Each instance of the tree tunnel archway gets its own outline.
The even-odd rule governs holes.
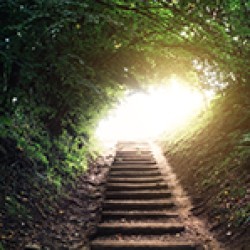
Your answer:
[[[160,84],[155,83],[143,90],[126,91],[124,96],[115,107],[110,110],[105,118],[100,121],[95,134],[100,141],[107,141],[111,142],[131,140],[155,140],[160,137],[162,137],[164,133],[170,133],[175,131],[182,126],[185,126],[189,121],[200,113],[204,112],[209,103],[214,96],[214,92],[206,91],[202,93],[198,90],[190,87],[188,83],[173,75],[171,78],[167,79]]]
[[[211,2],[198,0],[188,1],[124,1],[88,0],[86,1],[37,1],[30,3],[7,1],[1,4],[1,15],[3,19],[1,33],[1,56],[0,60],[1,76],[0,98],[2,119],[2,136],[8,134],[19,141],[20,148],[24,148],[48,165],[49,152],[59,152],[57,146],[52,146],[55,140],[66,140],[65,155],[74,144],[76,149],[88,151],[96,124],[119,99],[126,89],[143,90],[144,88],[174,74],[200,90],[213,89],[223,92],[225,88],[234,88],[243,89],[248,86],[249,72],[245,64],[249,64],[248,19],[249,6],[246,1],[236,0]],[[34,136],[29,135],[31,130],[36,131]],[[39,143],[45,138],[46,143]]]
[[[193,88],[203,93],[210,90],[214,91],[219,97],[211,104],[217,107],[210,110],[205,118],[206,126],[194,123],[192,131],[180,131],[178,140],[173,139],[174,134],[169,137],[163,148],[166,154],[172,152],[171,161],[178,166],[177,172],[202,179],[201,185],[205,193],[215,187],[221,187],[218,199],[218,206],[226,211],[227,206],[236,205],[230,214],[225,213],[226,221],[245,224],[247,212],[245,195],[247,191],[240,189],[241,184],[236,177],[234,182],[230,171],[233,170],[234,176],[246,180],[249,163],[249,102],[250,98],[249,69],[249,2],[244,0],[111,0],[56,0],[52,1],[40,0],[29,1],[17,0],[5,0],[0,3],[1,26],[0,31],[0,154],[7,161],[0,165],[0,195],[0,218],[9,209],[10,214],[17,209],[19,214],[25,210],[17,197],[23,197],[21,191],[27,188],[26,184],[30,182],[29,191],[43,187],[42,201],[48,185],[56,195],[65,183],[71,183],[78,175],[86,170],[91,159],[96,157],[97,151],[94,134],[97,125],[119,101],[127,90],[143,92],[148,88],[175,75]],[[230,183],[236,184],[232,189],[232,199],[228,198]],[[183,156],[184,154],[191,167],[187,167]],[[202,148],[199,156],[192,155]],[[228,157],[222,159],[223,154]]]
[[[1,11],[4,18],[2,33],[3,48],[1,64],[3,72],[1,76],[3,84],[1,91],[3,96],[2,105],[9,110],[15,109],[12,101],[15,96],[19,102],[26,103],[34,99],[34,105],[40,105],[44,106],[42,118],[47,128],[51,134],[62,134],[62,128],[68,127],[68,132],[74,130],[70,123],[77,124],[80,120],[85,121],[94,116],[94,110],[104,109],[108,102],[112,102],[118,92],[126,87],[140,88],[174,73],[184,78],[191,79],[193,85],[202,89],[214,87],[216,81],[231,85],[244,85],[249,77],[245,64],[249,61],[248,52],[249,45],[247,41],[248,7],[247,3],[243,1],[220,1],[216,2],[202,1],[116,1],[97,0],[93,1],[41,2],[37,3],[7,2],[2,4]]]

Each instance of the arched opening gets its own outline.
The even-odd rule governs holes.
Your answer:
[[[140,91],[127,91],[122,99],[116,107],[110,110],[107,117],[100,121],[96,131],[96,135],[99,140],[103,142],[107,141],[111,141],[115,142],[119,140],[155,140],[165,132],[169,133],[174,131],[184,125],[200,112],[206,108],[207,102],[213,97],[213,92],[209,91],[202,93],[198,90],[192,87],[186,82],[175,76],[173,76],[160,84],[154,84]]]

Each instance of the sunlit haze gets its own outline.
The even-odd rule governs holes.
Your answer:
[[[144,139],[154,139],[164,132],[170,132],[182,125],[204,107],[204,96],[198,91],[193,90],[176,78],[172,78],[170,84],[163,86],[151,87],[145,92],[138,92],[126,96],[114,110],[111,110],[107,118],[101,121],[96,132],[97,137],[102,141],[133,140]]]

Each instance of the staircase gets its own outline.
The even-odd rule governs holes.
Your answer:
[[[115,160],[110,169],[109,175],[106,186],[106,198],[103,205],[102,222],[98,225],[96,237],[91,243],[91,250],[161,250],[191,250],[204,249],[197,242],[191,241],[186,236],[186,228],[181,219],[178,213],[178,208],[174,201],[172,193],[158,166],[150,147],[147,143],[139,143],[126,142],[118,144]]]

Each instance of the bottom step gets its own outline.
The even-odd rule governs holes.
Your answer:
[[[179,223],[155,223],[139,222],[129,223],[116,222],[112,223],[100,223],[98,226],[98,231],[100,235],[114,235],[118,234],[131,235],[141,234],[148,235],[155,235],[170,234],[174,234],[183,232],[185,229],[183,225]]]
[[[202,250],[203,248],[198,246],[194,243],[190,242],[174,242],[152,241],[128,241],[102,240],[94,240],[91,245],[91,250]]]

